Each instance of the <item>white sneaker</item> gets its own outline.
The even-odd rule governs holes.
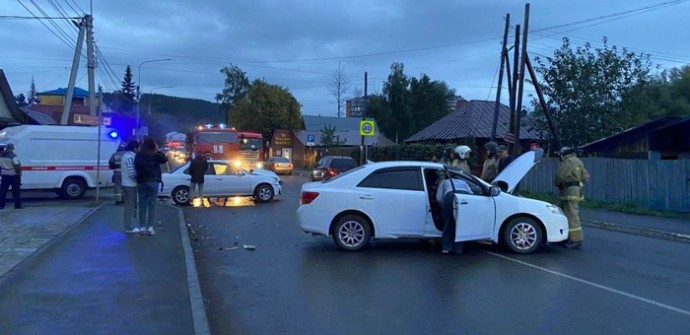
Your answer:
[[[135,234],[140,233],[140,229],[137,227],[136,227],[131,230],[125,230],[125,233],[128,234]]]
[[[151,236],[155,235],[155,232],[153,227],[149,227],[147,231],[147,235],[151,235]]]

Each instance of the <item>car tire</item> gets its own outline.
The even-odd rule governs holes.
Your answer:
[[[274,196],[274,191],[272,186],[267,184],[261,184],[256,187],[256,188],[254,192],[254,198],[258,201],[264,203],[266,203],[272,201]]]
[[[292,175],[293,173],[293,171],[291,170],[287,172],[287,175]]]
[[[372,236],[372,230],[368,221],[362,216],[352,214],[354,215],[346,215],[340,218],[333,229],[333,239],[336,245],[340,248],[347,251],[356,251],[361,250],[366,247]]]
[[[60,196],[66,199],[79,199],[83,197],[87,189],[86,182],[81,178],[76,177],[72,177],[64,180],[60,189]]]
[[[528,217],[517,217],[512,219],[503,227],[501,235],[501,240],[504,247],[511,252],[519,254],[527,254],[535,252],[540,247],[543,237],[543,230],[536,220]]]
[[[179,206],[185,206],[189,205],[191,200],[190,193],[190,188],[186,186],[179,186],[174,188],[171,194],[171,197],[174,203]]]

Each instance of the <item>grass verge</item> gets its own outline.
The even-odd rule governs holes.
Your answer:
[[[686,213],[674,211],[664,211],[656,210],[628,203],[613,203],[591,200],[586,200],[580,203],[580,207],[602,209],[619,212],[634,214],[670,218],[674,218],[690,220],[690,213]],[[529,192],[525,191],[521,191],[519,195],[529,198],[545,201],[550,203],[557,204],[559,201],[555,195]]]

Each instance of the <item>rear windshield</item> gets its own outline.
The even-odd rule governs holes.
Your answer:
[[[356,167],[356,162],[352,159],[337,158],[333,160],[331,164],[332,168],[352,168]]]
[[[199,143],[233,143],[237,142],[237,134],[232,132],[202,132],[197,134],[197,138]]]
[[[279,163],[288,163],[290,162],[287,158],[283,157],[276,157],[272,158],[273,161]]]

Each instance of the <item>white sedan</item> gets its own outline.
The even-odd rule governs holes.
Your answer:
[[[532,253],[543,243],[554,243],[566,240],[568,235],[567,219],[559,207],[542,201],[516,196],[511,194],[517,184],[542,157],[543,150],[528,151],[516,159],[490,184],[472,175],[455,170],[445,170],[443,164],[428,162],[404,161],[391,161],[366,164],[324,182],[312,182],[302,185],[300,205],[297,211],[298,225],[303,231],[316,235],[331,236],[339,248],[352,251],[363,249],[371,239],[428,238],[441,238],[443,225],[440,209],[435,200],[435,186],[439,175],[462,179],[471,187],[471,194],[456,189],[454,208],[457,225],[455,242],[484,240],[502,244],[515,253]]]
[[[225,161],[219,160],[209,160],[209,168],[206,172],[204,180],[204,196],[213,197],[248,196],[253,196],[258,202],[270,202],[278,194],[282,193],[282,181],[275,173],[265,170],[252,170],[248,171],[234,166]],[[158,197],[171,197],[176,205],[187,205],[191,202],[190,187],[191,177],[188,173],[189,161],[169,173],[164,173],[162,177],[163,183]]]

